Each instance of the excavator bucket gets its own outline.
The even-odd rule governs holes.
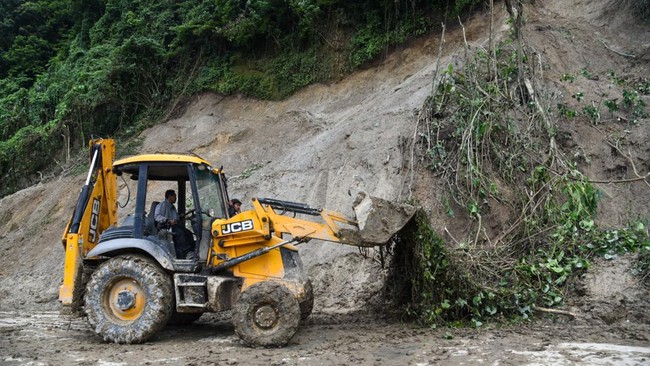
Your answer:
[[[413,217],[416,211],[416,207],[406,204],[396,204],[386,200],[370,196],[362,192],[357,197],[353,204],[353,208],[355,212],[358,226],[358,230],[345,228],[340,230],[341,238],[341,242],[352,245],[363,247],[382,246],[388,244],[392,237],[404,227]]]

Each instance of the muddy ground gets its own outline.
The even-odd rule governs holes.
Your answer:
[[[143,364],[362,365],[385,364],[424,365],[448,364],[533,365],[650,365],[650,292],[647,282],[633,275],[634,255],[599,261],[573,284],[564,309],[577,317],[539,313],[536,321],[506,326],[487,325],[480,329],[424,329],[385,315],[387,304],[383,295],[387,269],[382,267],[375,251],[324,243],[310,243],[299,250],[314,285],[315,310],[285,349],[248,349],[238,341],[226,314],[206,316],[191,327],[168,327],[143,345],[104,344],[82,320],[59,316],[58,296],[64,252],[59,240],[85,175],[68,173],[0,199],[0,365],[118,365]],[[437,189],[426,168],[418,168],[403,143],[415,137],[418,113],[430,91],[438,55],[440,35],[430,35],[390,54],[373,66],[333,83],[310,86],[284,101],[274,102],[207,94],[197,96],[169,120],[143,132],[139,152],[170,151],[191,151],[226,169],[231,196],[241,198],[246,210],[251,197],[272,197],[334,209],[352,216],[351,204],[359,190],[390,200],[417,199],[429,215],[434,226],[460,239],[471,235],[467,222],[447,217]],[[620,98],[620,90],[611,87],[610,72],[633,80],[650,75],[650,26],[636,18],[633,0],[547,0],[526,7],[524,37],[541,64],[549,108],[560,102],[579,109],[581,105],[571,96],[582,91],[586,102],[597,99],[603,91]],[[562,147],[574,156],[580,167],[603,193],[597,222],[604,227],[619,227],[631,220],[649,216],[650,187],[639,179],[626,184],[601,182],[634,178],[650,170],[650,121],[632,124],[609,114],[596,126],[581,118],[558,121]],[[464,21],[465,35],[458,25],[448,25],[440,68],[461,62],[465,37],[471,49],[487,45],[490,15],[482,13]],[[496,38],[508,35],[507,15],[498,1],[494,19]],[[560,82],[563,74],[578,74],[587,69],[592,78],[578,78],[571,84]],[[627,158],[613,150],[604,139],[620,141]],[[507,214],[494,227],[509,223]],[[121,183],[120,199],[127,195]]]
[[[103,343],[84,322],[77,319],[70,320],[52,312],[24,313],[1,312],[0,317],[0,331],[3,341],[0,345],[0,363],[9,365],[181,365],[477,365],[647,365],[650,361],[650,327],[646,325],[621,324],[612,326],[573,325],[548,323],[532,325],[516,325],[491,329],[425,329],[406,324],[376,320],[368,322],[348,319],[344,322],[314,318],[302,326],[287,347],[271,349],[252,349],[243,345],[235,335],[230,323],[214,317],[199,321],[192,327],[168,327],[145,344],[129,346]]]

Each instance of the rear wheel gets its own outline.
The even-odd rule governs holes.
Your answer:
[[[282,284],[270,281],[265,281],[254,284],[241,293],[233,311],[233,322],[236,334],[247,344],[253,347],[278,347],[287,344],[297,331],[301,316],[300,306],[294,295]]]
[[[134,255],[126,255],[113,258],[101,264],[93,274],[87,286],[85,298],[85,310],[92,328],[107,341],[118,343],[140,343],[146,340],[168,322],[173,310],[173,288],[171,278],[155,263],[146,257]]]

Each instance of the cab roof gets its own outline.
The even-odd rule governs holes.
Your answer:
[[[159,162],[166,163],[164,162],[175,163],[184,163],[205,164],[209,166],[210,164],[199,156],[193,155],[174,154],[164,153],[157,153],[155,154],[146,154],[133,156],[121,159],[114,162],[114,167],[126,164],[138,164],[148,162]]]
[[[188,180],[187,164],[201,165],[211,170],[213,169],[207,161],[195,155],[174,154],[164,153],[157,153],[155,154],[146,154],[129,157],[115,161],[113,164],[113,170],[119,174],[125,173],[131,175],[131,179],[137,179],[138,175],[139,167],[144,164],[149,165],[148,174],[148,179],[153,180]],[[219,173],[218,169],[215,173]]]

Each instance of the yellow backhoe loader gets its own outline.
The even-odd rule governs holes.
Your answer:
[[[214,167],[198,156],[174,154],[146,154],[114,161],[115,143],[110,139],[92,139],[90,143],[90,167],[72,216],[61,239],[65,249],[64,275],[59,297],[65,309],[74,314],[84,311],[91,326],[104,340],[119,343],[141,343],[169,323],[191,323],[204,313],[231,310],[235,333],[249,346],[283,346],[290,340],[298,329],[300,320],[310,315],[314,300],[310,281],[304,272],[296,245],[315,239],[358,246],[384,245],[412,216],[414,211],[410,206],[398,205],[372,197],[360,197],[355,205],[356,220],[348,219],[339,213],[298,203],[266,198],[252,198],[252,209],[231,217],[228,208],[229,197],[223,169]],[[156,225],[154,214],[160,197],[153,197],[151,191],[172,185],[178,193],[179,222],[191,232],[196,248],[189,259],[176,257],[174,234],[167,228]],[[132,205],[118,205],[117,177],[135,180]],[[129,215],[118,214],[118,208],[129,207]]]

